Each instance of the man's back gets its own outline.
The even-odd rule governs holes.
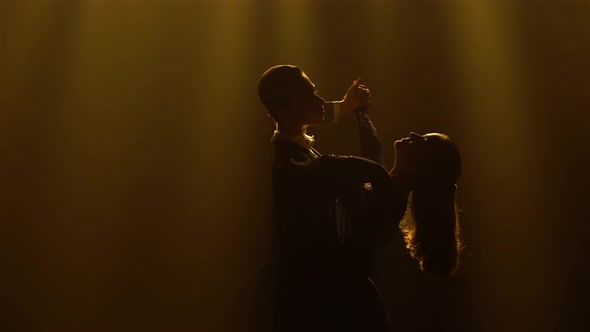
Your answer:
[[[265,270],[270,289],[268,295],[276,314],[278,330],[287,328],[284,324],[294,327],[293,331],[307,331],[322,327],[332,330],[347,331],[386,331],[389,325],[387,317],[377,291],[369,277],[367,256],[372,244],[369,235],[375,231],[373,224],[388,215],[390,222],[397,217],[389,212],[385,214],[371,206],[375,199],[387,198],[387,203],[379,205],[389,210],[392,185],[386,170],[378,164],[363,158],[332,156],[315,157],[315,153],[293,143],[276,141],[275,146],[278,157],[275,161],[275,201],[277,224],[281,232],[277,233],[277,254]],[[348,209],[356,214],[349,214],[354,232],[353,237],[344,236],[341,223],[349,219],[340,213]],[[361,202],[360,198],[365,190],[368,201]],[[361,211],[363,206],[372,207],[367,211]],[[373,187],[364,186],[365,183],[372,183]]]

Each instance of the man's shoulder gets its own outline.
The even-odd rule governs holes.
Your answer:
[[[314,158],[309,151],[300,145],[294,142],[283,140],[273,140],[272,144],[274,145],[274,160],[279,163],[286,160],[291,160],[298,162],[305,162]]]

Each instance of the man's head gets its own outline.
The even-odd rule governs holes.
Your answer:
[[[303,71],[298,67],[290,65],[278,65],[270,68],[263,74],[259,82],[258,89],[259,96],[261,101],[267,109],[272,118],[279,124],[292,125],[299,125],[303,126],[320,124],[324,119],[324,106],[325,100],[318,95],[315,90],[315,86]]]

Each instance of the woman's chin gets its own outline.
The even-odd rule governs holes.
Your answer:
[[[401,140],[398,140],[394,142],[394,150],[397,158],[398,155],[403,155],[406,150],[407,145],[406,142],[405,142]]]

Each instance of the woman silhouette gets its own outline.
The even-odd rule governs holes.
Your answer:
[[[457,187],[456,183],[461,173],[461,159],[458,151],[447,135],[436,133],[421,135],[410,132],[410,136],[395,142],[396,159],[394,167],[390,173],[394,182],[408,194],[409,203],[404,220],[399,224],[411,255],[420,262],[420,268],[425,271],[446,275],[451,275],[456,273],[459,267],[459,260],[461,249],[460,232],[455,194]]]

